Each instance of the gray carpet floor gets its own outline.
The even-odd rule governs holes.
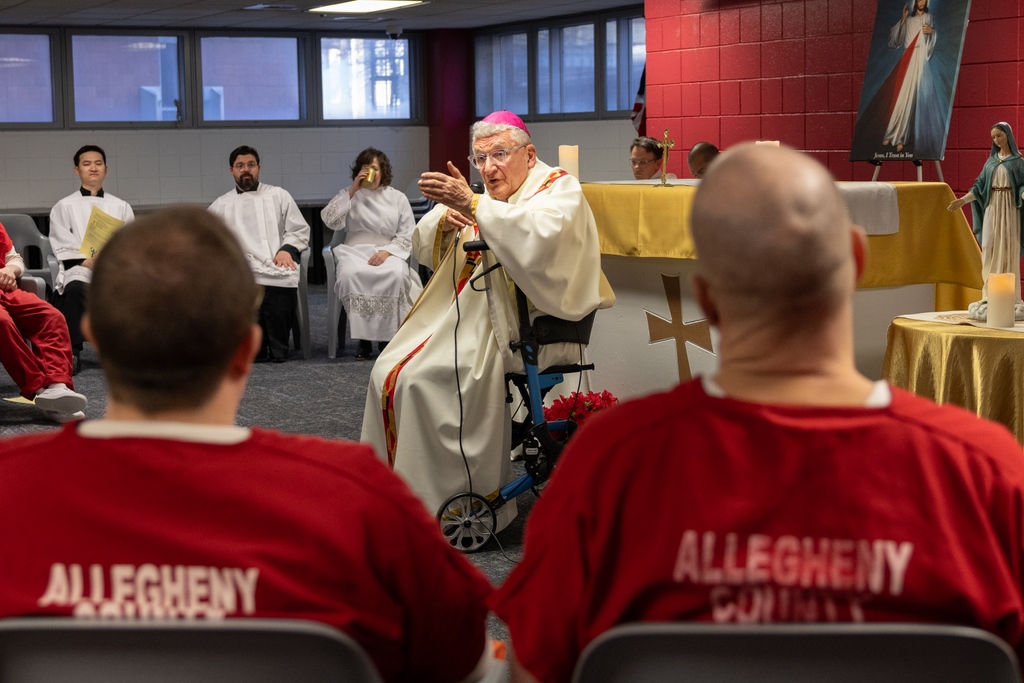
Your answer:
[[[360,433],[367,386],[372,362],[355,360],[356,343],[346,339],[345,353],[334,360],[327,357],[326,286],[311,285],[309,289],[312,358],[306,361],[295,351],[290,361],[282,364],[262,363],[255,365],[245,395],[238,412],[238,424],[246,426],[257,425],[286,432],[313,434],[327,438],[358,440]],[[469,556],[494,585],[500,585],[521,554],[524,522],[535,499],[531,491],[518,498],[520,516],[481,551]],[[87,418],[100,418],[103,414],[106,401],[106,385],[94,350],[87,344],[82,356],[82,371],[75,379],[75,389],[88,397]],[[0,405],[0,437],[57,428],[54,424],[44,418],[31,406],[2,401]],[[0,370],[0,398],[12,398],[18,395],[18,388],[6,374]],[[507,632],[503,624],[492,618],[490,625],[491,637],[507,639]],[[521,466],[514,464],[514,474],[522,474]]]

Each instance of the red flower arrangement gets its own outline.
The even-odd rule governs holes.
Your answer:
[[[560,397],[553,402],[551,406],[544,408],[545,421],[568,420],[575,421],[578,426],[582,425],[589,416],[600,410],[618,403],[618,399],[607,390],[600,393],[592,392],[583,393],[573,392],[567,397]]]

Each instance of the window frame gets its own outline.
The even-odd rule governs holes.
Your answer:
[[[173,129],[189,125],[193,111],[188,98],[190,73],[189,50],[190,34],[186,29],[105,29],[65,28],[62,42],[64,82],[63,104],[65,128],[70,130],[83,129]],[[178,121],[79,121],[75,118],[73,37],[82,35],[101,36],[175,36],[179,42],[177,53],[178,61],[178,87],[184,110],[182,119]]]
[[[641,8],[639,16],[634,11],[626,10],[611,11],[602,14],[601,22],[603,34],[601,47],[603,53],[606,46],[607,34],[607,29],[606,24],[610,21],[614,20],[618,22],[623,20],[644,19],[645,23],[645,65],[646,63],[646,18]],[[606,83],[602,80],[603,96],[600,101],[600,106],[601,112],[610,118],[622,114],[631,115],[633,110],[633,103],[626,109],[607,109],[607,91],[604,87]],[[606,55],[601,58],[604,60],[602,73],[607,73]],[[635,103],[636,92],[633,93]]]
[[[311,116],[310,91],[316,89],[311,87],[311,71],[314,60],[312,53],[312,32],[290,31],[238,31],[216,30],[195,30],[193,34],[193,68],[190,70],[194,77],[191,91],[192,109],[194,113],[194,128],[284,128],[288,127],[307,128],[316,126],[315,116]],[[217,120],[208,121],[203,119],[202,38],[294,38],[297,42],[297,66],[299,119],[259,119]]]
[[[315,114],[315,125],[325,127],[378,127],[421,126],[426,125],[425,108],[424,58],[423,37],[417,30],[401,34],[401,38],[408,40],[408,46],[410,97],[410,118],[347,119],[324,119],[322,74],[323,70],[321,44],[323,38],[359,39],[370,40],[380,39],[380,32],[352,31],[315,31],[312,38],[314,59],[312,74],[313,103]]]
[[[531,49],[530,55],[533,61],[532,76],[530,83],[532,120],[538,121],[593,120],[600,118],[598,104],[603,100],[604,81],[599,77],[599,73],[603,73],[603,58],[598,46],[603,45],[603,22],[598,19],[598,15],[589,14],[582,17],[560,17],[533,24],[529,34]],[[539,47],[539,33],[544,30],[552,31],[587,24],[593,26],[594,36],[592,47],[594,85],[594,99],[592,111],[576,112],[554,112],[541,114],[537,111],[538,105]]]
[[[63,66],[64,54],[61,30],[57,28],[46,28],[14,27],[8,26],[0,30],[0,34],[37,35],[45,35],[49,37],[50,46],[51,107],[53,122],[0,122],[0,130],[16,131],[21,130],[52,130],[65,128],[65,85],[63,75]]]
[[[498,36],[526,32],[528,43],[528,89],[529,113],[516,112],[524,121],[531,122],[610,120],[628,119],[633,107],[622,110],[608,110],[606,106],[604,74],[606,57],[605,53],[606,23],[611,20],[640,18],[646,21],[643,5],[630,5],[605,11],[568,15],[532,22],[497,25],[474,30],[472,34],[474,40],[479,36]],[[542,30],[560,29],[570,26],[575,26],[591,22],[594,26],[594,45],[595,97],[594,110],[589,112],[555,113],[538,114],[537,107],[538,33]],[[476,86],[475,56],[474,52],[473,82]]]
[[[527,41],[527,96],[528,108],[531,113],[536,110],[535,95],[535,90],[532,85],[536,69],[535,59],[533,57],[535,50],[531,38],[535,39],[535,35],[532,31],[531,25],[514,24],[503,26],[496,30],[490,28],[473,32],[471,37],[473,42],[473,104],[474,116],[486,116],[487,114],[477,114],[476,109],[476,42],[478,37],[485,37],[493,39],[520,34],[525,34]],[[516,112],[523,120],[528,120],[529,114],[520,114]]]

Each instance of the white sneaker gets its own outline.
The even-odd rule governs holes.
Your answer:
[[[85,415],[83,411],[79,411],[71,413],[59,412],[47,410],[43,410],[42,412],[45,417],[61,424],[85,419]]]
[[[63,383],[54,383],[37,392],[35,399],[35,405],[41,410],[48,413],[72,414],[84,410],[87,404],[87,399],[84,395],[74,392]]]

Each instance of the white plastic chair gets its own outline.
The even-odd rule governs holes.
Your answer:
[[[15,249],[26,260],[26,265],[30,264],[35,257],[34,251],[38,249],[40,268],[27,268],[26,274],[37,278],[41,278],[52,288],[55,276],[48,261],[53,255],[49,239],[40,233],[35,222],[30,216],[23,214],[0,214],[0,221],[11,240]]]
[[[654,683],[685,680],[689,683],[827,683],[1020,683],[1020,671],[1015,653],[1006,643],[989,633],[970,627],[914,624],[822,624],[737,626],[700,623],[636,623],[613,628],[595,639],[582,653],[572,680],[576,683]]]
[[[46,300],[46,290],[47,284],[44,279],[25,274],[18,279],[18,288],[29,293],[35,294],[39,298],[44,301]]]
[[[335,292],[335,285],[337,277],[336,262],[333,253],[333,248],[344,243],[345,230],[339,230],[334,232],[331,243],[323,248],[323,258],[325,263],[327,291],[327,332],[328,358],[336,358],[339,345],[344,345],[344,338],[339,339],[339,321],[343,311],[343,307]]]
[[[60,268],[59,262],[53,253],[49,253],[46,258],[46,261],[51,278],[51,282],[55,282]]]
[[[380,676],[364,651],[347,635],[326,625],[308,621],[259,619],[130,621],[126,620],[88,620],[69,618],[20,618],[0,620],[0,671],[4,683],[250,683],[380,683]]]
[[[303,359],[311,359],[310,320],[308,297],[308,273],[311,251],[308,247],[300,253],[297,319],[298,327],[297,331],[299,338],[296,343],[301,349]]]

